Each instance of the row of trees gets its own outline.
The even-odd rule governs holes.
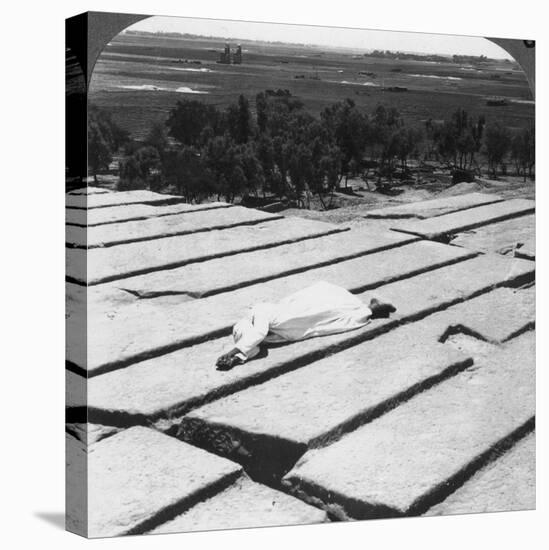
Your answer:
[[[164,124],[154,124],[143,143],[128,142],[127,137],[108,117],[95,108],[90,111],[89,168],[95,173],[109,164],[113,154],[124,142],[124,157],[120,164],[120,189],[148,188],[159,190],[171,185],[190,202],[199,202],[210,196],[233,202],[237,196],[267,194],[295,201],[298,205],[309,207],[312,196],[317,196],[324,208],[329,207],[334,191],[351,177],[360,177],[367,182],[374,176],[378,184],[396,177],[409,177],[408,161],[412,158],[436,158],[453,171],[480,171],[479,154],[485,153],[491,171],[495,175],[510,154],[518,174],[533,176],[534,132],[529,129],[513,134],[499,124],[487,125],[482,117],[475,119],[459,108],[445,123],[428,122],[422,127],[407,125],[397,110],[380,105],[371,114],[360,110],[350,98],[325,108],[317,118],[305,110],[302,102],[286,90],[268,90],[257,94],[253,108],[243,95],[224,111],[196,100],[178,101]]]

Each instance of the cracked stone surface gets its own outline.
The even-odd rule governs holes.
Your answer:
[[[126,361],[136,356],[146,358],[146,354],[152,350],[172,346],[196,343],[200,339],[217,336],[228,332],[233,325],[245,312],[248,307],[263,301],[275,301],[321,280],[334,283],[355,292],[362,290],[369,280],[372,286],[378,286],[388,282],[395,277],[395,262],[399,257],[402,270],[411,274],[442,264],[466,258],[469,251],[436,243],[411,243],[402,250],[393,249],[320,268],[227,293],[189,302],[173,301],[170,308],[163,302],[152,300],[139,301],[126,307],[120,307],[103,315],[94,315],[94,331],[89,337],[87,358],[73,357],[72,362],[84,368],[87,360],[87,370],[102,369],[103,365]],[[498,257],[488,262],[483,258],[468,260],[473,274],[476,266],[483,270],[488,265],[501,278],[501,268],[497,262],[502,260]],[[520,272],[523,263],[531,270],[531,262],[514,259],[515,264]],[[400,295],[395,295],[401,308],[410,300]],[[446,283],[446,288],[456,283],[451,277]],[[411,279],[420,285],[422,276]],[[393,293],[394,287],[386,285]],[[421,294],[426,295],[422,287]]]
[[[286,477],[286,481],[297,493],[326,499],[326,495],[341,505],[349,516],[361,518],[408,513],[419,510],[432,493],[442,486],[449,487],[464,465],[470,464],[494,445],[533,418],[535,411],[535,335],[528,333],[504,345],[490,357],[432,389],[426,391],[372,422],[358,429],[327,448],[309,451]]]
[[[293,218],[269,222],[252,226],[243,226],[222,230],[215,230],[195,235],[184,235],[127,244],[114,247],[93,249],[89,251],[78,249],[67,249],[68,264],[67,276],[81,283],[95,284],[186,264],[257,249],[266,248],[321,236],[341,231],[339,227],[321,222]],[[85,271],[87,257],[87,272]]]
[[[225,449],[223,436],[226,432],[232,434],[232,440],[238,440],[240,447],[246,449],[256,468],[262,468],[260,456],[269,445],[283,455],[284,450],[279,448],[279,440],[283,440],[291,446],[311,447],[325,444],[365,422],[375,414],[379,414],[434,383],[442,376],[453,374],[473,364],[473,359],[435,340],[418,339],[422,329],[419,321],[418,326],[397,328],[389,333],[332,355],[289,373],[221,399],[190,412],[183,419],[178,433],[192,441],[197,436],[219,454],[232,453],[233,448]],[[278,456],[277,463],[285,463],[283,456]],[[271,461],[274,450],[265,458]]]
[[[88,227],[75,227],[67,228],[68,236],[68,243],[75,246],[93,248],[105,246],[110,246],[177,235],[190,234],[209,230],[220,229],[242,225],[253,225],[257,223],[278,219],[282,217],[256,210],[235,206],[231,208],[222,208],[187,212],[182,214],[158,217],[153,217],[143,220],[131,221]]]
[[[211,530],[309,524],[327,522],[326,513],[282,492],[278,491],[252,481],[246,476],[242,476],[231,486],[209,499],[196,505],[172,520],[167,522],[152,530],[150,534],[157,534]]]
[[[146,196],[104,193],[118,196],[117,206],[98,206],[89,210],[66,209],[73,220],[94,219],[99,234],[110,235],[109,226],[148,239],[152,228],[187,227],[201,232],[89,250],[90,287],[75,282],[87,280],[81,249],[67,249],[67,262],[72,281],[67,283],[67,483],[72,492],[67,503],[67,527],[76,532],[97,536],[295,524],[407,514],[430,515],[531,508],[535,502],[534,423],[534,375],[535,277],[534,217],[521,211],[533,209],[533,201],[483,203],[483,196],[465,196],[450,202],[461,212],[445,213],[449,203],[420,204],[395,216],[418,216],[418,220],[369,218],[349,228],[295,218],[211,231],[207,220],[231,217],[240,208],[216,202],[212,211],[166,199],[149,205]],[[322,278],[349,289],[367,303],[373,296],[393,302],[399,310],[388,319],[379,319],[356,331],[266,348],[266,353],[226,373],[215,370],[215,359],[231,347],[230,328],[248,306],[260,301],[278,299]],[[461,233],[449,246],[388,228],[411,223],[447,223],[460,214],[463,223],[480,225]],[[90,467],[89,496],[81,480]],[[71,194],[81,202],[101,196]],[[90,522],[86,525],[86,495],[89,499]],[[507,251],[506,242],[525,241]]]
[[[526,253],[532,255],[529,251],[530,248],[533,252],[534,258],[527,259],[535,259],[535,246],[532,246],[535,240],[535,215],[529,215],[489,225],[476,228],[459,234],[451,241],[452,245],[462,246],[466,248],[483,252],[494,252],[511,256]]]
[[[536,509],[536,480],[535,434],[531,433],[518,442],[502,456],[487,465],[441,503],[432,507],[425,515],[431,516],[440,515],[461,514]]]
[[[395,230],[413,234],[429,239],[436,239],[444,235],[458,233],[484,225],[519,216],[533,213],[535,209],[535,201],[526,199],[513,199],[453,213],[417,221],[403,222],[395,226]]]
[[[220,490],[216,485],[223,481],[232,482],[241,472],[240,466],[148,428],[136,427],[127,429],[96,444],[88,451],[89,530],[88,537],[106,537],[147,530],[147,525],[161,514],[180,506],[185,507],[185,503],[209,491],[214,494]]]
[[[215,202],[195,205],[184,203],[171,204],[167,205],[161,204],[147,204],[137,203],[129,205],[123,208],[116,206],[111,206],[86,210],[88,211],[75,208],[66,208],[66,223],[72,225],[91,226],[127,222],[125,221],[142,220],[154,217],[160,217],[219,208],[227,208],[232,205],[220,202]]]
[[[371,210],[363,214],[367,218],[428,218],[444,214],[471,208],[482,205],[498,202],[504,200],[497,195],[480,193],[471,193],[469,194],[438,198],[430,200],[402,204],[394,206]]]
[[[308,269],[323,263],[331,263],[358,255],[367,254],[413,242],[417,237],[391,231],[374,232],[360,228],[324,236],[320,247],[318,240],[312,239],[280,246],[275,251],[271,249],[259,250],[188,265],[179,268],[151,273],[105,284],[101,287],[123,288],[144,297],[157,295],[163,293],[176,293],[187,294],[198,297],[226,290],[233,290],[242,286],[247,286],[262,280],[267,281],[278,276]]]
[[[317,357],[374,336],[386,326],[395,326],[403,317],[398,310],[393,319],[376,321],[357,331],[270,348],[266,357],[252,361],[228,372],[219,372],[213,368],[216,358],[230,348],[230,337],[214,339],[123,368],[88,380],[88,406],[113,412],[155,415],[171,409],[181,410],[246,386],[262,377],[271,377],[292,369],[292,364],[299,366],[304,359]],[[507,280],[509,260],[495,256],[491,262],[489,257],[475,259],[475,265],[459,264],[421,275],[418,288],[431,288],[431,299],[424,300],[424,290],[406,296],[406,290],[411,280],[407,279],[379,289],[379,293],[385,296],[388,288],[394,296],[404,296],[408,306],[408,317],[463,299],[471,294]],[[497,289],[497,295],[491,296],[496,291],[433,315],[422,321],[417,337],[438,340],[451,324],[461,324],[478,318],[482,324],[488,310],[503,296],[513,295],[519,304],[529,301],[521,294],[515,295],[511,289]],[[487,337],[488,326],[503,326],[499,336],[506,337],[521,329],[531,320],[528,307],[519,306],[511,299],[510,312],[518,307],[527,311],[524,318],[515,315],[491,319],[482,330]],[[466,273],[475,273],[478,277],[468,281]],[[373,291],[368,291],[363,295],[366,301]],[[443,289],[438,293],[434,292],[437,284]],[[530,267],[528,262],[521,262],[523,267]],[[405,307],[404,303],[394,302],[399,307]]]

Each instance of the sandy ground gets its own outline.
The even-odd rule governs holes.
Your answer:
[[[367,211],[379,208],[394,206],[401,204],[427,200],[476,192],[496,194],[506,199],[519,198],[535,199],[535,182],[528,180],[524,183],[522,178],[510,176],[496,180],[481,178],[471,183],[462,183],[454,185],[443,184],[439,182],[416,185],[397,185],[403,191],[399,196],[390,197],[374,191],[368,191],[360,180],[356,181],[349,180],[349,185],[357,189],[354,196],[341,193],[337,193],[334,198],[333,205],[337,207],[326,211],[315,209],[317,205],[313,204],[311,210],[294,208],[284,210],[280,213],[287,216],[294,216],[334,223],[345,223],[352,222],[357,223],[363,221],[362,214]]]

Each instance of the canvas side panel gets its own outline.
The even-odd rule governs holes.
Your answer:
[[[87,168],[87,142],[86,138],[87,118],[87,84],[86,80],[87,58],[87,38],[88,18],[87,14],[81,14],[66,20],[66,139],[66,191],[84,186]],[[87,377],[67,361],[66,366],[66,409],[73,411],[66,418],[66,529],[82,536],[87,536],[88,528],[87,451]],[[87,357],[87,299],[85,286],[75,287],[66,282],[66,357],[71,357],[74,352],[83,357]],[[66,272],[76,269],[80,272],[86,272],[86,254],[73,258],[66,254]],[[83,264],[78,266],[69,265],[69,262]],[[87,213],[83,209],[82,214],[87,220]]]

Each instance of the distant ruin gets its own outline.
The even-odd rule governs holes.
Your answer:
[[[224,51],[220,53],[219,59],[216,63],[225,64],[242,64],[242,49],[240,44],[237,45],[234,53],[232,53],[230,45],[226,42],[224,49]]]

